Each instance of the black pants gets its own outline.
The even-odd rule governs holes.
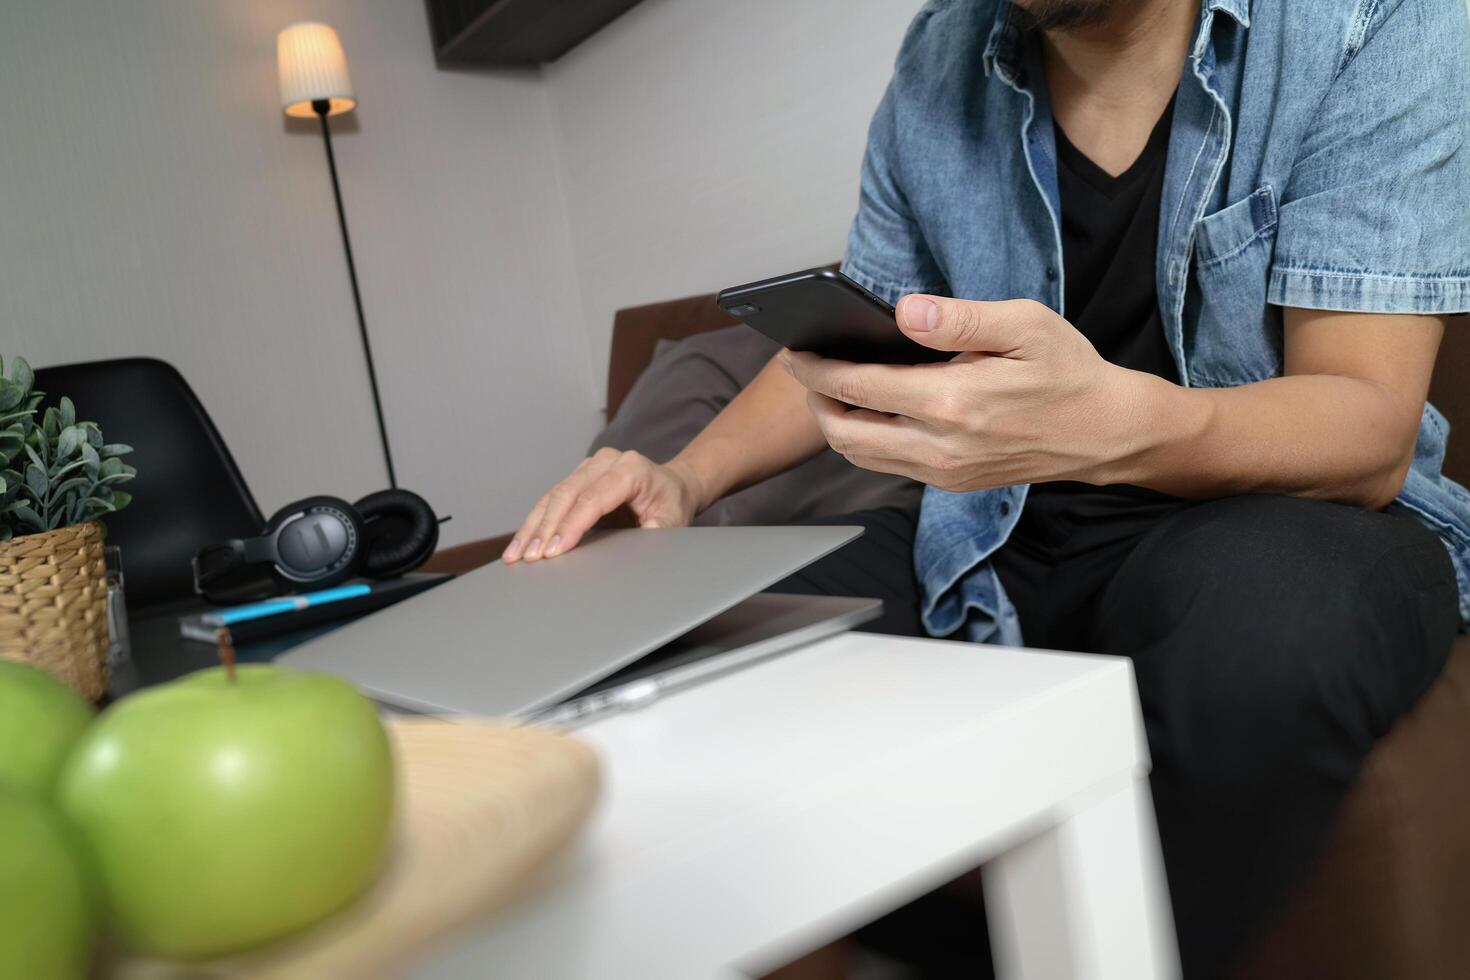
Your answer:
[[[1370,749],[1430,686],[1442,668],[1459,624],[1454,573],[1442,543],[1409,517],[1295,498],[1255,496],[1196,503],[1152,496],[1141,499],[1056,507],[1040,496],[993,561],[1032,647],[1128,655],[1134,662],[1153,763],[1151,784],[1186,977],[1216,977],[1299,883],[1323,844],[1337,807]],[[912,549],[916,515],[886,508],[821,522],[864,524],[864,537],[776,586],[774,591],[874,596],[885,600],[885,613],[870,630],[921,636]],[[944,932],[947,963],[970,963],[985,933],[976,926],[970,950],[957,949],[952,927]],[[941,909],[932,919],[955,921]]]

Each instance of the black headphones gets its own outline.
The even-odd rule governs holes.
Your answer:
[[[401,575],[424,563],[437,546],[439,521],[425,499],[405,489],[389,489],[370,494],[353,504],[332,496],[314,496],[286,506],[272,516],[260,536],[231,540],[201,549],[192,560],[196,591],[214,602],[239,602],[287,591],[324,588],[358,575],[384,579]]]

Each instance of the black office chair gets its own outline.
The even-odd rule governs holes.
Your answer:
[[[54,405],[63,394],[73,399],[79,417],[97,422],[108,442],[132,444],[136,451],[125,459],[137,468],[137,476],[124,488],[134,496],[131,505],[105,517],[109,543],[121,546],[127,605],[132,615],[194,595],[191,562],[196,551],[205,544],[258,534],[265,521],[230,453],[200,401],[180,373],[164,361],[148,358],[125,358],[36,369],[36,388],[47,394],[43,405]]]

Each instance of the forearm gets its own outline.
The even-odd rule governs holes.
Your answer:
[[[698,510],[705,509],[723,496],[784,471],[815,455],[827,444],[806,406],[806,391],[773,359],[739,395],[669,464],[690,476],[699,493]]]
[[[1419,410],[1386,384],[1352,377],[1319,374],[1281,377],[1233,388],[1186,388],[1140,374],[1130,379],[1136,394],[1135,426],[1140,438],[1099,482],[1127,482],[1190,498],[1271,493],[1319,498],[1374,509],[1388,505],[1401,489],[1412,455]]]

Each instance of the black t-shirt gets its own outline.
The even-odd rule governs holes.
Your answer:
[[[1163,332],[1155,279],[1157,243],[1163,180],[1172,110],[1172,101],[1154,128],[1142,153],[1125,172],[1112,177],[1073,145],[1059,127],[1054,128],[1062,218],[1062,242],[1065,279],[1065,311],[1072,324],[1087,337],[1102,356],[1113,363],[1177,381],[1177,372]]]
[[[1164,172],[1173,107],[1171,100],[1136,161],[1122,174],[1111,176],[1070,143],[1059,126],[1054,126],[1061,211],[1066,316],[1091,342],[1101,356],[1116,364],[1177,381],[1177,370],[1164,335],[1156,287],[1156,253]],[[1040,548],[1058,558],[1086,548],[1109,518],[1152,508],[1173,498],[1147,489],[1129,486],[1094,487],[1085,483],[1059,482],[1032,484],[1026,508],[1013,536],[1016,546]]]

